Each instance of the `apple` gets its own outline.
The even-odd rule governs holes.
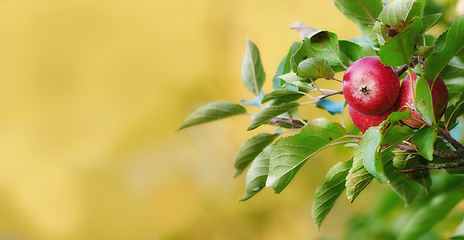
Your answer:
[[[359,130],[363,133],[369,128],[373,126],[377,126],[385,120],[386,120],[391,113],[394,112],[394,108],[392,108],[386,112],[382,114],[378,115],[370,115],[364,114],[358,111],[357,111],[349,105],[348,106],[348,112],[353,123]]]
[[[403,111],[407,108],[411,110],[412,119],[406,119],[402,120],[405,124],[411,127],[416,128],[420,128],[425,124],[421,123],[424,121],[419,112],[415,109],[414,102],[414,98],[411,86],[411,82],[410,75],[407,75],[403,81],[400,89],[400,93],[396,105],[396,109]],[[431,91],[432,101],[434,113],[436,119],[440,119],[444,112],[446,108],[448,100],[448,91],[444,82],[439,76],[435,81],[433,87]],[[413,84],[415,84],[417,75],[412,73]],[[431,82],[428,82],[430,88],[431,86]],[[414,119],[420,120],[419,121],[413,120]]]
[[[392,67],[383,65],[377,57],[365,57],[356,61],[348,67],[344,75],[342,83],[343,93],[348,104],[357,111],[369,115],[379,115],[384,113],[391,109],[395,103],[399,94],[400,82],[396,72]]]

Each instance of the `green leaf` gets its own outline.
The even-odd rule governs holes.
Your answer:
[[[366,145],[366,141],[362,140],[356,150],[353,159],[353,166],[347,177],[346,188],[346,193],[349,200],[353,202],[357,197],[367,186],[371,182],[374,177],[364,166],[363,159],[364,151],[368,151],[370,149]],[[401,127],[397,125],[391,126],[393,121],[398,121],[411,115],[409,111],[403,113],[397,112],[391,114],[389,120],[383,123],[384,128],[388,126],[388,130],[382,140],[382,144],[388,145],[389,147],[381,150],[383,154],[382,155],[382,163],[388,162],[393,157],[391,154],[391,149],[403,140],[411,136],[413,132],[409,127]],[[391,184],[392,188],[400,188],[401,182],[395,176],[391,175],[394,174],[389,166],[386,166],[384,171]],[[399,189],[395,192],[401,192]]]
[[[306,80],[306,78],[300,77],[295,73],[294,72],[290,72],[290,73],[285,74],[278,77],[279,78],[287,83],[292,83]]]
[[[346,130],[337,123],[333,123],[328,120],[323,118],[319,118],[314,120],[308,125],[301,130],[301,132],[293,136],[281,138],[276,143],[276,145],[271,155],[269,173],[266,185],[269,187],[273,188],[276,193],[280,193],[290,182],[303,165],[312,155],[325,148],[329,147],[332,142],[347,134]]]
[[[453,233],[450,237],[451,240],[463,240],[464,238],[464,219],[459,225],[456,230],[455,233]]]
[[[377,53],[369,44],[361,42],[360,44],[359,42],[359,46],[363,47],[362,48],[362,54],[364,57],[371,56],[378,56]]]
[[[378,126],[369,128],[364,134],[364,138],[362,141],[364,142],[363,153],[363,163],[365,168],[375,177],[383,181],[388,182],[389,180],[385,172],[384,167],[384,162],[382,156],[382,149],[384,144],[389,144],[390,148],[397,145],[401,141],[408,135],[401,132],[394,132],[393,137],[387,133],[391,130],[394,122],[397,122],[403,119],[410,117],[410,111],[406,111],[404,112],[394,112],[384,121]]]
[[[335,72],[345,71],[347,67],[342,61],[339,51],[338,40],[338,36],[334,33],[327,31],[320,31],[312,36],[311,35],[310,42],[310,57],[316,57],[321,58],[327,60],[329,64]]]
[[[271,100],[278,100],[283,102],[287,102],[294,101],[300,98],[305,95],[303,93],[297,92],[284,88],[278,88],[280,89],[276,89],[273,91],[264,95],[262,101],[262,103],[264,103]]]
[[[249,131],[254,129],[260,126],[273,118],[289,111],[299,106],[300,105],[299,103],[295,101],[290,101],[292,102],[283,102],[282,104],[278,105],[269,105],[255,115],[250,125],[247,129]]]
[[[424,33],[431,29],[434,26],[441,21],[442,21],[444,14],[442,13],[434,13],[436,14],[432,14],[423,16],[422,21],[424,25]]]
[[[390,151],[385,151],[384,154],[385,170],[387,176],[390,181],[388,184],[397,195],[401,197],[404,201],[406,206],[413,202],[414,199],[416,198],[420,191],[419,185],[413,180],[407,177],[407,175],[402,173],[397,172],[393,164],[393,158],[396,156]]]
[[[451,60],[455,56],[460,54],[464,55],[464,15],[456,20],[447,31],[446,38],[443,42],[443,40],[439,41],[441,35],[437,40],[434,51],[425,61],[425,65],[424,67],[425,71],[424,76],[428,81],[434,82],[435,80],[446,66]]]
[[[335,74],[331,67],[330,66],[327,60],[320,58],[316,57],[312,57],[305,60],[299,63],[298,68],[298,76],[306,78],[316,79],[319,78],[332,78]]]
[[[265,80],[265,74],[263,66],[261,60],[259,51],[257,47],[251,40],[247,38],[247,45],[242,63],[242,70],[241,74],[242,80],[247,90],[254,94],[258,97],[263,85]]]
[[[238,176],[263,150],[267,146],[275,140],[280,134],[259,133],[259,134],[247,140],[242,144],[237,153],[234,160],[235,173],[234,176]]]
[[[341,60],[345,66],[349,66],[354,62],[359,59],[364,57],[363,52],[363,47],[353,42],[345,40],[339,40],[338,44],[339,48],[339,55]]]
[[[448,89],[449,98],[450,102],[454,102],[461,98],[464,92],[464,81],[461,80],[463,79],[452,79],[454,80],[450,80],[446,81],[446,85]]]
[[[405,178],[410,179],[414,181],[424,188],[426,196],[427,194],[428,196],[432,181],[430,171],[415,171],[417,172],[403,173],[402,174]],[[412,159],[411,157],[407,162],[404,167],[404,169],[410,169],[419,167],[419,166],[428,164],[428,160],[426,160],[422,157],[418,155],[412,155]]]
[[[353,159],[353,165],[348,174],[346,178],[346,185],[345,183],[347,199],[352,203],[357,197],[367,186],[371,182],[374,177],[364,168],[363,161],[363,153],[365,142],[361,141],[356,149]]]
[[[348,18],[355,23],[365,37],[372,42],[376,42],[376,36],[372,29],[373,26],[379,14],[383,10],[382,0],[333,0],[335,6]]]
[[[246,109],[242,106],[238,104],[233,103],[224,101],[220,101],[218,102],[210,103],[206,105],[199,108],[186,118],[178,130],[179,130],[196,125],[213,121],[241,114],[247,114]]]
[[[457,118],[460,116],[464,115],[464,93],[456,103],[451,106],[448,106],[446,110],[444,115],[445,117],[445,125],[446,129],[450,130],[454,128],[457,124]]]
[[[388,40],[390,40],[392,36],[390,35],[388,31],[391,27],[385,25],[384,23],[378,21],[374,23],[373,30],[376,33],[378,42],[381,46],[385,44]]]
[[[416,18],[399,33],[386,42],[384,45],[380,47],[379,54],[380,59],[382,63],[388,66],[398,66],[403,65],[408,63],[414,54],[416,50],[416,44],[419,38],[423,28],[422,22],[420,18]]]
[[[298,71],[298,66],[300,62],[310,57],[310,40],[307,38],[306,37],[303,41],[303,42],[297,51],[291,56],[290,60],[290,64],[293,71],[293,72],[297,73]]]
[[[283,85],[281,79],[279,76],[289,73],[292,69],[291,67],[290,60],[293,54],[301,47],[302,43],[300,42],[293,42],[287,54],[282,60],[279,65],[275,75],[273,79],[273,89],[277,89],[281,87]]]
[[[464,62],[463,62],[457,57],[453,57],[450,61],[445,67],[440,74],[440,77],[443,79],[447,79],[458,78],[464,76]]]
[[[375,177],[385,182],[389,181],[384,171],[382,159],[380,151],[381,142],[382,136],[380,133],[379,126],[375,127],[370,127],[364,134],[364,138],[365,146],[363,152],[363,159],[364,167]]]
[[[313,220],[318,230],[323,221],[330,211],[334,205],[336,200],[341,194],[345,188],[345,184],[348,173],[352,166],[353,162],[354,161],[350,160],[346,162],[340,162],[335,165],[329,170],[327,174],[325,183],[316,189],[313,200],[312,213]]]
[[[436,121],[434,113],[430,86],[425,78],[418,76],[416,77],[419,78],[416,82],[416,94],[415,105],[416,109],[420,112],[422,117],[424,121],[431,125],[435,126],[436,125]]]
[[[433,160],[434,145],[437,138],[437,129],[425,127],[420,129],[414,134],[413,138],[413,142],[417,147],[419,153],[425,158],[429,160]]]
[[[270,155],[274,146],[272,143],[261,151],[253,161],[247,173],[246,180],[246,191],[245,195],[240,198],[239,201],[243,201],[247,200],[252,197],[264,188],[266,184],[266,181],[269,169]]]
[[[431,176],[430,171],[417,171],[419,172],[415,172],[408,174],[405,175],[406,178],[409,174],[410,175],[412,176],[410,178],[414,180],[416,182],[421,186],[422,186],[425,191],[425,194],[428,195],[430,191],[430,188],[432,184],[432,180]],[[414,167],[418,167],[424,164],[418,161],[417,160],[418,163],[414,165]]]
[[[306,78],[304,78],[297,76],[295,72],[291,72],[278,77],[281,79],[285,82],[283,86],[285,88],[290,90],[304,92],[308,92],[314,88],[312,84],[308,83]]]
[[[414,240],[418,239],[423,235],[433,228],[436,224],[442,221],[446,216],[464,197],[464,195],[461,189],[455,190],[441,193],[433,197],[427,204],[423,206],[410,218],[408,223],[404,227],[400,233],[398,237],[399,240]]]
[[[423,7],[421,3],[416,0],[396,0],[391,3],[384,7],[384,8],[378,17],[378,20],[390,26],[395,26],[399,22],[403,22],[411,20],[414,16],[420,16]]]
[[[395,125],[390,127],[389,126],[388,130],[383,138],[382,142],[383,144],[392,145],[396,145],[400,143],[402,141],[406,139],[411,137],[414,133],[414,132],[410,127],[404,126]],[[402,119],[410,117],[410,111],[409,109],[407,110],[409,114],[401,115],[399,116],[403,117]],[[400,120],[396,120],[394,121],[398,121]]]

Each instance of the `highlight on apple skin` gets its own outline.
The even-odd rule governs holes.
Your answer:
[[[403,81],[400,89],[400,93],[395,107],[398,110],[403,111],[407,108],[411,110],[411,114],[413,119],[406,119],[402,120],[403,123],[413,128],[419,128],[423,126],[424,121],[420,113],[416,109],[414,103],[414,99],[413,92],[411,86],[411,80],[410,75],[407,75]],[[448,91],[444,82],[439,76],[435,81],[433,85],[433,89],[431,91],[434,114],[436,119],[441,118],[446,108],[448,100]],[[415,86],[417,75],[412,72],[412,77],[414,86]],[[432,83],[428,81],[429,87],[431,87]],[[413,120],[415,119],[420,121]]]
[[[393,67],[383,65],[380,61],[378,57],[366,57],[356,61],[347,68],[343,78],[342,85],[344,96],[348,104],[357,111],[364,114],[373,115],[379,115],[384,113],[391,109],[398,98],[400,86],[400,82],[396,72]]]

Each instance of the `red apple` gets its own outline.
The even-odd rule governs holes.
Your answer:
[[[400,85],[399,79],[394,68],[382,64],[378,57],[366,57],[356,61],[348,67],[343,78],[343,82],[342,84],[344,97],[350,106],[359,112],[370,115],[378,115],[386,112],[393,107],[397,99],[399,93]]]
[[[403,81],[398,99],[396,104],[396,108],[400,110],[405,111],[408,107],[411,111],[412,118],[419,120],[423,122],[424,121],[421,116],[419,112],[415,109],[414,102],[414,98],[412,90],[411,85],[410,75],[407,75]],[[441,118],[446,108],[448,100],[448,91],[444,82],[439,76],[435,81],[431,92],[434,114],[436,119]],[[423,126],[423,123],[417,121],[412,119],[406,119],[402,122],[407,125],[414,128],[419,128]],[[415,84],[417,75],[412,73],[413,84]],[[431,82],[428,82],[430,88],[431,86]]]
[[[386,112],[380,115],[367,115],[357,111],[354,109],[349,105],[348,106],[348,112],[353,123],[359,130],[363,133],[369,128],[373,126],[377,126],[385,120],[386,120],[391,113],[394,112],[394,108],[392,108]]]

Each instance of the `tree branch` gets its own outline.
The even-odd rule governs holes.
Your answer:
[[[434,150],[433,155],[434,156],[443,159],[460,159],[464,158],[464,155],[457,151],[450,151]],[[406,144],[399,144],[398,147],[404,150],[411,152],[417,152],[417,148],[415,146],[411,146]]]
[[[443,129],[438,129],[438,133],[456,149],[455,151],[450,151],[434,150],[433,156],[444,159],[461,159],[461,161],[455,162],[451,162],[440,164],[436,164],[424,165],[414,168],[401,170],[400,172],[403,173],[413,172],[426,170],[437,169],[445,169],[463,167],[464,165],[464,146],[459,142],[452,137],[448,131]],[[409,151],[413,151],[417,152],[416,146],[413,146],[405,144],[399,144],[398,147],[404,150]]]
[[[450,135],[449,131],[443,129],[439,129],[438,133],[443,137],[443,139],[447,140],[456,150],[458,152],[463,156],[464,156],[464,147],[461,143],[456,140]]]
[[[441,164],[423,165],[416,168],[408,169],[401,170],[400,173],[408,173],[412,172],[428,170],[435,169],[443,169],[456,168],[464,166],[464,161],[461,161],[457,162],[452,162]]]
[[[289,120],[277,119],[272,119],[271,122],[273,123],[277,123],[275,124],[279,123],[286,124],[299,128],[303,128],[304,126],[300,124],[299,124],[293,120]]]
[[[339,90],[339,91],[332,92],[330,93],[326,93],[323,95],[319,96],[316,98],[317,102],[319,102],[323,99],[328,97],[340,94],[343,94],[343,90]]]
[[[414,57],[413,58],[409,64],[406,64],[399,67],[396,71],[397,75],[399,76],[403,74],[409,67],[409,65],[413,65],[418,63],[419,62],[423,60],[423,57],[416,56]]]

